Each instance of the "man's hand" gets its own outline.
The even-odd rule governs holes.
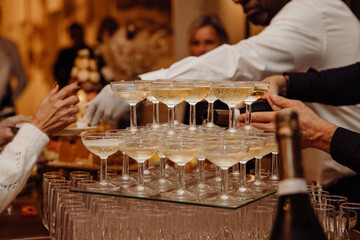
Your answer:
[[[34,114],[31,123],[42,131],[49,136],[55,133],[60,131],[77,120],[75,115],[79,110],[75,104],[77,104],[79,100],[73,93],[81,88],[78,83],[74,83],[64,87],[60,90],[57,84],[46,96],[41,102]]]
[[[115,96],[111,88],[110,84],[106,85],[100,93],[91,101],[87,105],[87,110],[84,117],[84,121],[87,123],[91,123],[91,125],[97,125],[101,119],[104,122],[114,119],[119,119],[123,114],[125,112],[129,109],[129,105],[121,100]]]
[[[330,150],[330,144],[332,136],[335,131],[337,127],[316,115],[313,111],[302,102],[297,100],[290,100],[280,96],[274,95],[269,95],[270,100],[277,106],[283,109],[289,108],[294,110],[298,113],[301,133],[302,135],[302,147],[312,147],[321,149],[327,152],[331,151]],[[275,116],[277,111],[272,112],[256,112],[252,113],[252,126],[256,127],[256,128],[268,131],[275,131]],[[245,117],[245,113],[239,116],[239,121],[244,121]]]

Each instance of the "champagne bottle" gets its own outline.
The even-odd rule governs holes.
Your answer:
[[[277,137],[281,164],[280,173],[280,181],[278,185],[278,194],[279,198],[277,214],[273,227],[271,236],[271,240],[318,240],[327,239],[320,225],[311,205],[307,191],[307,185],[302,171],[300,145],[300,133],[297,115],[294,111],[289,110],[279,112],[276,117]]]

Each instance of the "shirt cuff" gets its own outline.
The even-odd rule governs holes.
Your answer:
[[[14,139],[14,142],[16,139],[16,144],[20,144],[18,145],[24,147],[34,154],[39,154],[48,143],[49,141],[49,137],[35,126],[29,123],[25,123],[19,130]]]
[[[332,158],[339,163],[349,168],[358,173],[360,172],[360,134],[340,127],[338,127],[334,133],[330,145],[330,153]]]

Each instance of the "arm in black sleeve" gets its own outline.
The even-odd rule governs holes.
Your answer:
[[[330,146],[330,153],[332,158],[339,163],[351,169],[357,173],[360,173],[360,134],[340,127],[336,129],[336,130],[332,138]]]
[[[286,96],[289,98],[296,99],[307,102],[317,102],[336,106],[357,104],[360,103],[360,62],[349,66],[317,72],[313,70],[306,73],[285,73],[289,78]]]

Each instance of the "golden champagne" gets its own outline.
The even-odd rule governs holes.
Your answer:
[[[167,158],[179,165],[184,165],[188,162],[195,158],[199,149],[195,148],[183,149],[174,149],[169,146],[169,148],[165,149],[164,152]]]
[[[131,104],[135,104],[141,101],[146,98],[148,92],[146,91],[128,90],[113,90],[116,96],[123,101],[128,103]]]
[[[139,145],[141,146],[126,146],[125,150],[124,148],[126,154],[135,160],[139,162],[144,162],[149,159],[156,154],[157,150],[157,146],[143,146]]]
[[[167,105],[168,106],[174,106],[180,103],[185,100],[187,96],[189,96],[191,92],[191,88],[176,88],[168,87],[170,88],[152,89],[150,94],[152,95],[161,102]]]
[[[228,106],[233,107],[239,103],[243,102],[252,92],[254,88],[253,86],[229,87],[224,86],[218,87],[217,88],[216,86],[212,88],[215,96],[220,100],[227,104]]]
[[[210,91],[210,86],[195,86],[191,91],[190,95],[188,97],[187,95],[186,101],[190,104],[195,104],[201,101],[207,97],[209,95]]]
[[[87,140],[83,141],[83,142],[87,149],[96,155],[100,157],[107,157],[113,154],[119,150],[119,143],[117,139],[99,139],[95,140]]]

